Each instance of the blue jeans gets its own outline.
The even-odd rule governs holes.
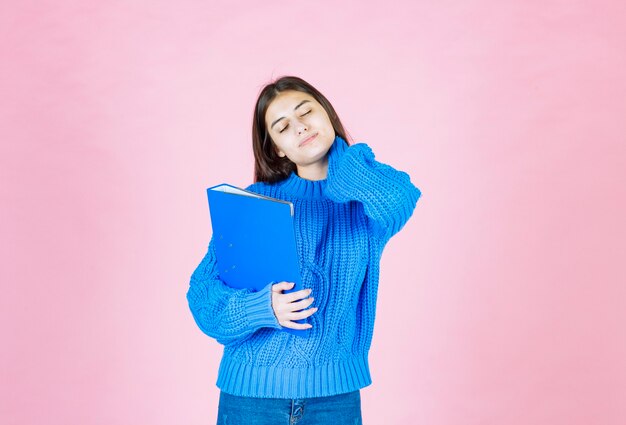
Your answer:
[[[330,396],[299,399],[277,398],[259,398],[235,396],[224,392],[220,390],[217,425],[347,425],[362,425],[360,390],[347,393]]]

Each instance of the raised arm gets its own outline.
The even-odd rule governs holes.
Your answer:
[[[189,289],[186,295],[190,309],[196,323],[205,334],[215,339],[222,345],[227,345],[239,343],[248,338],[257,330],[263,327],[281,328],[274,314],[272,306],[271,282],[261,290],[254,293],[251,289],[236,289],[228,286],[219,278],[214,245],[212,236],[208,249],[203,259],[191,276]]]
[[[363,205],[365,213],[370,220],[372,232],[386,241],[402,229],[412,214],[421,195],[421,191],[411,183],[409,175],[405,172],[397,170],[390,166],[375,160],[374,154],[369,146],[364,143],[358,143],[350,146],[338,135],[329,151],[327,183],[325,192],[328,197],[336,202],[360,201]]]

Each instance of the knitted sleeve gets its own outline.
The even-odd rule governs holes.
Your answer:
[[[226,285],[219,277],[216,260],[215,249],[212,236],[208,249],[203,259],[191,276],[190,284],[186,297],[195,322],[204,333],[213,338],[223,345],[238,343],[252,336],[255,331],[263,327],[282,328],[275,317],[271,302],[271,287],[273,283],[269,283],[261,291],[254,291],[250,289],[237,289]]]
[[[337,136],[328,154],[328,172],[325,193],[328,197],[336,202],[348,202],[354,200],[362,203],[371,226],[370,230],[385,241],[401,230],[411,216],[421,195],[421,191],[411,183],[409,175],[405,172],[397,170],[390,166],[376,161],[375,156],[370,147],[364,143],[358,143],[350,146],[341,138]]]

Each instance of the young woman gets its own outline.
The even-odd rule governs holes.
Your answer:
[[[385,245],[405,224],[412,214],[421,193],[411,182],[408,174],[375,160],[371,147],[364,143],[348,144],[344,128],[331,103],[315,88],[300,78],[287,75],[264,87],[256,103],[253,121],[253,148],[255,159],[255,182],[245,189],[264,195],[293,202],[296,240],[304,290],[282,293],[294,287],[291,282],[268,283],[262,291],[229,288],[219,279],[212,237],[205,256],[192,275],[187,298],[193,317],[201,330],[225,346],[216,384],[220,389],[218,424],[295,424],[299,419],[312,424],[361,424],[360,389],[372,384],[368,361],[375,316],[380,260]],[[282,331],[282,327],[307,330],[306,338]],[[306,318],[306,324],[294,322]]]

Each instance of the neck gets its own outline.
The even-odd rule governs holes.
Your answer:
[[[325,154],[324,158],[312,164],[305,166],[297,166],[297,174],[300,178],[312,181],[316,181],[323,180],[327,178],[328,163],[328,158]]]

